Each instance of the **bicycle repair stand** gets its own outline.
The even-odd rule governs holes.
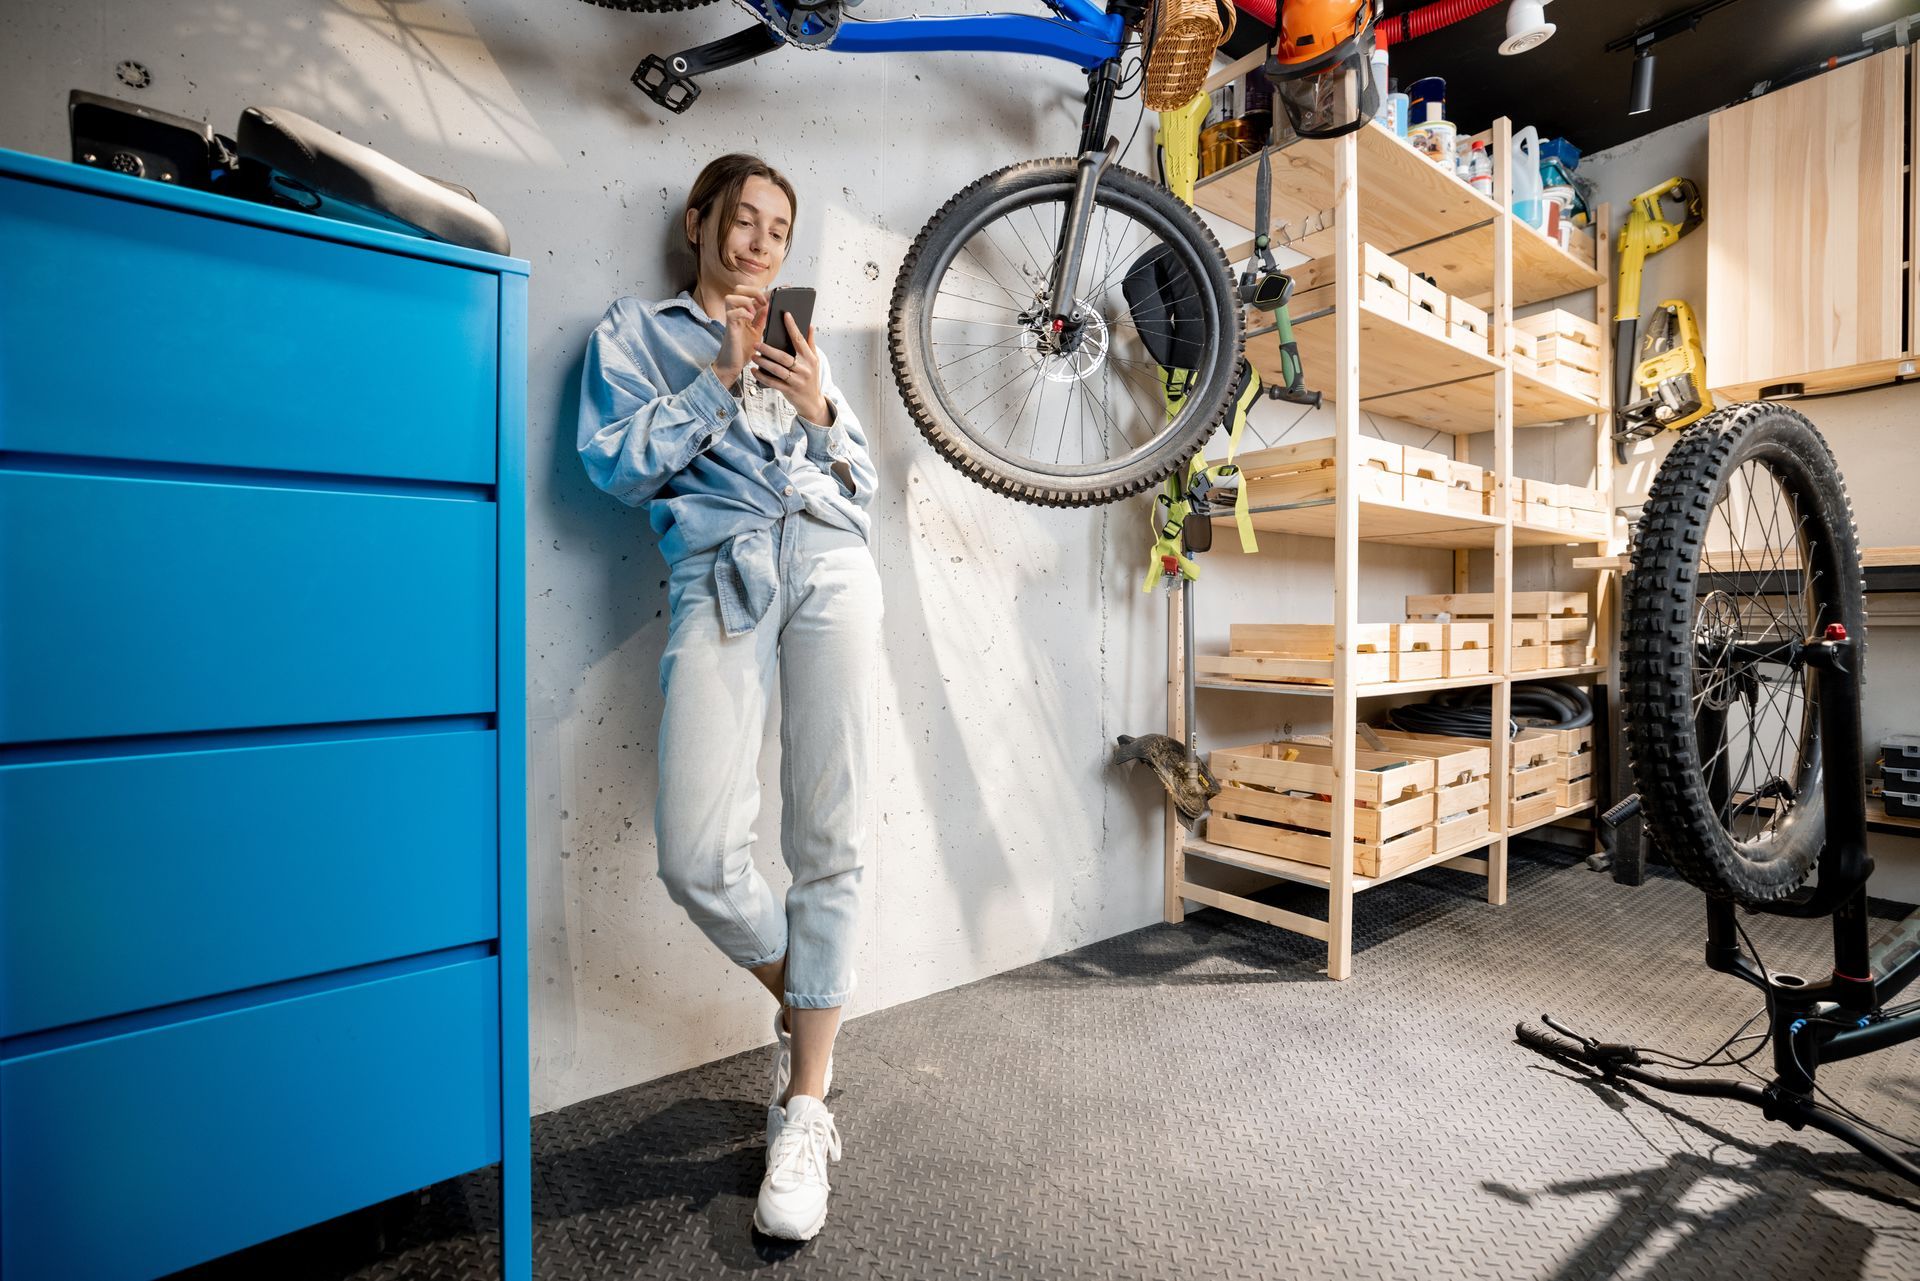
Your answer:
[[[1899,1175],[1920,1185],[1920,1167],[1814,1100],[1814,1075],[1819,1065],[1855,1057],[1920,1037],[1920,1010],[1891,1017],[1882,1012],[1887,1001],[1920,975],[1920,913],[1910,918],[1878,948],[1869,948],[1866,883],[1873,867],[1866,851],[1865,789],[1856,641],[1838,624],[1830,624],[1820,639],[1794,643],[1798,660],[1814,667],[1827,828],[1815,887],[1751,911],[1804,918],[1833,917],[1833,973],[1821,982],[1758,967],[1741,953],[1732,899],[1708,897],[1706,965],[1759,987],[1766,998],[1776,1077],[1763,1087],[1725,1079],[1689,1080],[1646,1071],[1638,1048],[1583,1038],[1549,1016],[1542,1017],[1549,1031],[1521,1023],[1515,1030],[1519,1043],[1556,1061],[1599,1069],[1600,1076],[1682,1094],[1726,1098],[1754,1104],[1767,1118],[1797,1129],[1810,1126],[1840,1139]],[[1637,794],[1616,805],[1600,819],[1604,833],[1639,811]],[[1725,767],[1710,781],[1722,814],[1727,813]],[[1787,661],[1771,647],[1753,647],[1752,661]],[[1702,744],[1719,741],[1723,726],[1702,721]],[[1748,797],[1742,807],[1766,798]]]

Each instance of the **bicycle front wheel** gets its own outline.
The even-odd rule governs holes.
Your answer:
[[[1239,305],[1226,258],[1203,222],[1171,193],[1133,172],[1112,166],[1101,177],[1068,320],[1056,326],[1050,304],[1052,269],[1076,175],[1074,159],[1027,161],[983,178],[957,195],[929,221],[904,260],[893,297],[889,341],[894,372],[908,411],[940,456],[986,487],[1023,501],[1056,506],[1098,505],[1147,490],[1188,461],[1230,410],[1237,389],[1243,339]]]
[[[1782,405],[1761,402],[1728,407],[1690,427],[1662,463],[1636,529],[1634,557],[1625,590],[1625,736],[1650,838],[1681,874],[1711,895],[1755,906],[1787,897],[1810,875],[1826,836],[1815,673],[1804,662],[1803,644],[1838,622],[1866,648],[1861,565],[1851,508],[1831,451],[1809,420]]]

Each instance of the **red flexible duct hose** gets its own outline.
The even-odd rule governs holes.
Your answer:
[[[1503,0],[1436,0],[1406,14],[1382,20],[1379,28],[1389,46],[1408,39],[1416,38],[1482,12],[1499,4]]]
[[[1378,27],[1389,47],[1401,41],[1418,37],[1477,14],[1502,2],[1502,0],[1436,0],[1412,12],[1383,20]],[[1238,9],[1268,27],[1276,27],[1277,5],[1285,0],[1238,0]]]

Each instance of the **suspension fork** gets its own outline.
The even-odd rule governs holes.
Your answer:
[[[1053,265],[1049,304],[1053,331],[1069,350],[1077,343],[1078,334],[1072,318],[1073,303],[1072,290],[1082,263],[1099,180],[1118,153],[1118,138],[1108,135],[1112,101],[1120,77],[1119,58],[1113,58],[1090,70],[1074,189],[1064,214]]]

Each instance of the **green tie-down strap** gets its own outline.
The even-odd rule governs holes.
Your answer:
[[[1198,579],[1198,566],[1183,550],[1181,535],[1192,508],[1191,496],[1212,487],[1234,486],[1234,519],[1244,554],[1259,550],[1250,518],[1247,486],[1241,482],[1239,466],[1233,463],[1249,411],[1261,394],[1261,380],[1248,361],[1242,361],[1239,393],[1236,398],[1227,451],[1227,461],[1208,467],[1203,452],[1196,452],[1185,470],[1169,477],[1156,500],[1156,539],[1150,553],[1150,568],[1142,590],[1149,593],[1156,583],[1177,574],[1187,580]],[[1162,368],[1163,391],[1167,398],[1169,419],[1175,416],[1192,382],[1192,370]]]

